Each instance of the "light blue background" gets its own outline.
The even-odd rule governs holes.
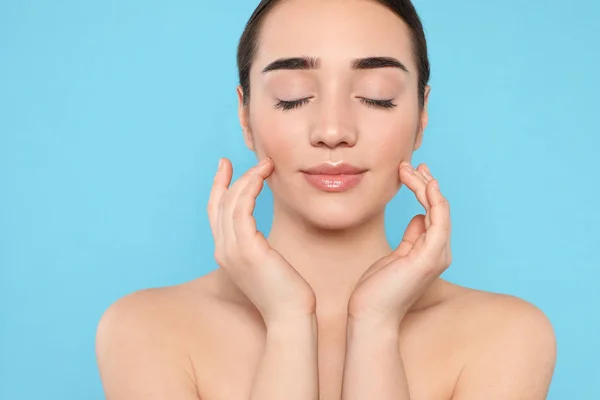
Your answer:
[[[103,395],[95,361],[94,340],[96,325],[103,311],[118,298],[137,289],[174,284],[193,279],[213,269],[212,240],[204,208],[219,156],[232,158],[237,176],[254,162],[253,155],[245,149],[237,119],[235,50],[240,33],[257,1],[4,1],[0,6],[0,399],[102,399]],[[428,162],[452,205],[454,263],[443,277],[462,285],[521,296],[544,310],[555,326],[559,346],[558,363],[549,399],[600,399],[600,322],[598,280],[600,232],[598,99],[600,54],[599,1],[484,0],[416,1],[427,32],[432,67],[430,121],[423,147],[415,154],[414,163]],[[396,244],[410,218],[421,209],[409,191],[403,189],[388,208],[389,239]],[[257,212],[260,228],[269,230],[271,194],[262,193]]]

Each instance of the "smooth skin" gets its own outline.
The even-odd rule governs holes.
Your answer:
[[[208,210],[216,246],[215,258],[217,262],[228,274],[259,312],[266,326],[266,336],[264,354],[258,369],[249,399],[318,399],[316,300],[315,295],[310,286],[286,260],[283,256],[271,247],[265,237],[257,230],[253,214],[255,202],[266,178],[273,172],[273,163],[267,157],[254,170],[247,173],[229,188],[232,169],[229,160],[221,160],[209,201]]]
[[[217,246],[216,258],[232,279],[256,307],[251,311],[230,296],[216,272],[183,285],[137,292],[118,301],[104,315],[98,330],[98,359],[107,399],[341,399],[545,399],[555,360],[555,344],[551,326],[539,309],[517,298],[461,288],[439,279],[438,293],[420,297],[421,305],[405,312],[407,305],[450,264],[449,247],[450,222],[449,207],[424,163],[415,170],[403,163],[399,175],[427,210],[412,219],[398,248],[366,270],[351,298],[346,320],[325,319],[319,325],[314,294],[290,265],[268,245],[252,217],[255,200],[272,168],[271,160],[250,170],[228,189],[231,178],[231,165],[227,159],[216,176],[208,207]],[[346,325],[345,360],[336,350],[345,340],[340,331]],[[232,253],[219,255],[227,247]],[[397,280],[386,274],[400,274]],[[318,338],[324,339],[319,349]]]
[[[366,0],[287,0],[270,11],[262,28],[260,45],[251,71],[252,94],[248,104],[238,86],[239,116],[246,144],[260,162],[232,183],[233,165],[223,157],[216,173],[207,209],[215,246],[214,257],[220,268],[184,284],[135,292],[115,302],[104,314],[98,326],[96,349],[102,383],[108,400],[200,399],[207,400],[288,399],[292,400],[437,399],[472,400],[545,399],[556,361],[556,342],[551,323],[541,310],[520,298],[461,287],[439,277],[452,264],[450,205],[428,165],[411,166],[412,153],[420,147],[428,120],[427,107],[430,89],[426,90],[423,109],[417,103],[417,75],[406,25],[385,7]],[[331,194],[318,191],[307,183],[300,171],[326,161],[342,160],[368,169],[359,185],[347,192]],[[399,245],[393,249],[386,240],[384,220],[385,206],[402,186],[413,192],[425,212],[412,218]],[[267,181],[274,195],[274,219],[268,239],[257,231],[253,214],[256,198]],[[297,56],[317,57],[320,61],[315,69],[261,72],[274,59]],[[373,56],[395,57],[408,67],[406,72],[391,67],[357,71],[350,68],[352,59]],[[395,106],[386,108],[363,99],[391,100]],[[287,111],[277,106],[282,101],[297,105]]]

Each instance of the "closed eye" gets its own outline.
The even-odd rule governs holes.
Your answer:
[[[274,106],[275,109],[289,110],[300,107],[308,103],[312,97],[308,97],[310,98],[307,98],[296,100],[289,101],[279,100]]]
[[[310,102],[311,97],[306,98],[302,99],[287,101],[283,100],[279,100],[274,106],[275,109],[282,109],[283,111],[295,109],[300,107]],[[360,97],[360,101],[367,106],[372,107],[386,109],[394,108],[398,104],[393,103],[392,99],[372,99]]]
[[[371,107],[388,109],[393,108],[397,106],[396,104],[392,102],[392,99],[387,99],[379,100],[371,99],[360,97],[360,101],[364,104]]]

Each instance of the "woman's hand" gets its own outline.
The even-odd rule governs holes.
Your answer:
[[[400,166],[400,180],[415,193],[418,200],[426,210],[426,215],[418,214],[410,222],[398,247],[389,255],[379,260],[366,271],[359,281],[350,299],[348,309],[349,316],[357,320],[391,323],[396,327],[414,302],[451,263],[451,255],[450,240],[451,226],[449,204],[440,192],[437,183],[424,164],[415,170],[409,163],[403,162]]]
[[[208,211],[211,228],[215,242],[215,259],[219,266],[226,270],[233,281],[258,309],[266,323],[288,320],[306,316],[314,313],[316,302],[313,290],[289,263],[275,250],[271,248],[267,240],[256,228],[256,222],[253,216],[255,201],[263,186],[264,180],[270,176],[274,168],[272,160],[267,158],[249,170],[230,187],[233,169],[229,159],[222,158],[213,184],[208,205]]]

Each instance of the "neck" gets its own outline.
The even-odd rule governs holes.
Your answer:
[[[318,229],[300,217],[279,209],[276,205],[273,222],[268,239],[271,246],[284,256],[313,289],[317,298],[317,312],[320,318],[335,319],[345,316],[349,299],[360,277],[378,259],[387,255],[392,251],[385,234],[383,212],[351,229],[333,231]],[[436,279],[429,289],[412,305],[411,311],[417,311],[438,303],[446,296],[452,295],[452,288],[443,279]],[[220,267],[216,273],[218,295],[240,304],[247,305],[248,300]]]
[[[322,315],[339,315],[345,313],[350,296],[362,274],[378,259],[389,254],[392,250],[386,238],[383,212],[356,226],[343,230],[326,230],[317,228],[299,216],[284,212],[275,205],[273,224],[268,239],[271,246],[284,256],[313,289],[317,299],[318,313]]]

